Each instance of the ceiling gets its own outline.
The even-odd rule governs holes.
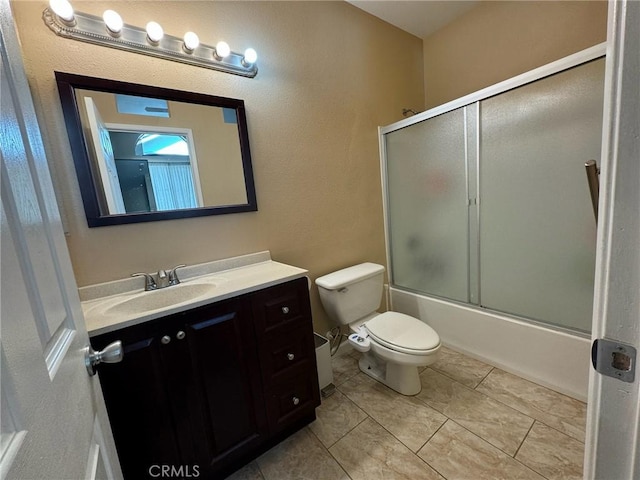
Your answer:
[[[399,0],[346,0],[351,4],[379,18],[416,36],[423,39],[453,20],[467,12],[479,3],[479,0],[415,0],[411,1]]]

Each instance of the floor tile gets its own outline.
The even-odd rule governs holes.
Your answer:
[[[340,352],[332,357],[331,358],[331,362],[334,380],[334,385],[338,386],[350,378],[356,375],[360,372],[357,359],[353,356],[347,353]]]
[[[383,479],[406,480],[428,480],[443,479],[440,475],[376,422],[370,418],[364,421],[330,448],[330,452],[338,461],[353,480],[372,480]]]
[[[331,396],[322,399],[322,405],[316,409],[316,420],[309,425],[310,430],[315,434],[325,447],[329,447],[341,438],[368,416],[361,409],[338,390],[336,390]]]
[[[325,480],[329,479],[342,480],[348,480],[348,477],[343,470],[315,436],[306,427],[299,431],[271,449],[256,460],[265,480],[298,480],[302,479],[315,480]]]
[[[494,368],[492,366],[450,349],[442,347],[438,353],[436,361],[430,367],[463,384],[471,388],[475,388],[489,373]]]
[[[498,369],[494,369],[476,389],[497,400],[518,410],[527,415],[584,443],[586,427],[586,404],[577,400]]]
[[[577,480],[582,479],[584,450],[584,444],[554,429],[540,423],[536,422],[516,455],[516,459],[538,472],[549,480]]]
[[[486,480],[515,480],[520,479],[543,480],[541,476],[536,473],[500,450],[486,442],[453,421],[449,420],[444,425],[417,454],[449,480],[463,479]]]
[[[423,390],[416,396],[428,405],[455,421],[464,427],[510,455],[514,455],[528,432],[533,423],[533,419],[481,393],[471,389],[429,368],[420,375]]]
[[[234,473],[230,476],[225,479],[228,480],[264,480],[264,477],[260,471],[259,467],[255,461],[253,461]]]
[[[415,453],[416,453],[447,419],[444,415],[427,406],[421,401],[413,397],[400,395],[377,381],[361,373],[342,384],[339,388],[344,394]]]

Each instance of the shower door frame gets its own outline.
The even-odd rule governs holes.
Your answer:
[[[465,147],[467,186],[468,194],[470,189],[470,172],[478,173],[480,149],[479,142],[479,106],[481,101],[598,59],[606,57],[607,43],[604,42],[504,81],[389,125],[378,128],[383,205],[385,245],[389,284],[391,288],[395,288],[475,310],[494,312],[498,315],[511,318],[583,338],[589,338],[592,334],[537,320],[532,318],[481,306],[474,293],[480,293],[479,246],[473,252],[470,244],[467,252],[468,260],[468,303],[395,285],[392,265],[389,202],[388,165],[385,135],[422,122],[458,109],[463,109],[465,121],[465,136],[470,125],[475,131],[472,143],[465,137]],[[468,241],[471,242],[471,235],[478,234],[480,227],[480,213],[478,209],[468,217]],[[478,197],[480,190],[478,174],[474,184],[472,188],[476,193],[467,197]],[[393,298],[389,294],[390,304]]]

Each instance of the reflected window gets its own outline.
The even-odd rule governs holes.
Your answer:
[[[202,206],[196,172],[195,157],[191,153],[189,138],[186,134],[153,132],[149,126],[149,130],[137,130],[129,131],[121,129],[109,130],[118,176],[118,181],[127,213],[136,213],[197,208]]]
[[[166,155],[189,156],[189,148],[185,137],[176,135],[167,135],[151,133],[145,133],[139,136],[136,146],[136,155],[142,156],[147,155]]]

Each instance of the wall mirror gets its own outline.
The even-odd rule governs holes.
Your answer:
[[[244,104],[241,100],[56,72],[56,79],[88,224],[91,227],[211,215],[256,211],[257,206]]]

